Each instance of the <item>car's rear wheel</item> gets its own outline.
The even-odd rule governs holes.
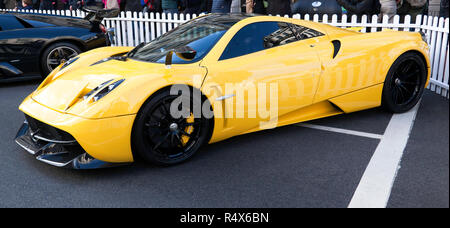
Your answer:
[[[134,123],[132,136],[134,152],[148,162],[159,165],[173,165],[183,162],[192,157],[209,138],[210,128],[210,121],[202,116],[194,116],[190,108],[193,101],[192,96],[186,98],[191,104],[181,103],[179,108],[180,110],[182,104],[191,115],[187,118],[183,117],[175,118],[170,114],[170,107],[172,102],[179,97],[184,95],[170,95],[169,91],[164,91],[151,98],[141,109]]]
[[[44,78],[64,61],[68,61],[69,59],[74,57],[80,54],[81,50],[75,45],[70,43],[64,42],[59,42],[61,43],[56,43],[51,45],[43,51],[41,62],[42,68]]]
[[[427,69],[426,64],[420,56],[413,52],[409,52],[400,56],[391,67],[386,78],[384,85],[382,99],[382,106],[387,110],[396,113],[400,113],[405,112],[413,108],[418,102],[422,96],[427,78]]]

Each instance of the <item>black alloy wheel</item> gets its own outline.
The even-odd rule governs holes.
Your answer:
[[[47,48],[45,50],[43,54],[41,62],[42,62],[42,70],[45,77],[62,63],[69,60],[70,59],[77,56],[81,53],[81,51],[77,46],[70,43],[62,42],[63,43],[58,43],[51,45]]]
[[[143,158],[147,161],[159,165],[171,165],[183,162],[190,158],[209,139],[210,127],[210,121],[202,116],[196,118],[191,111],[188,118],[183,117],[175,118],[171,115],[170,108],[172,103],[179,95],[170,95],[167,91],[157,95],[144,105],[137,117],[134,125],[133,134],[133,146],[135,151]],[[182,108],[180,103],[179,111]]]
[[[401,64],[395,72],[393,76],[393,80],[391,80],[392,96],[393,101],[397,105],[404,105],[409,103],[415,98],[419,91],[421,86],[420,69],[414,60],[407,60],[401,63]]]
[[[384,83],[382,104],[386,109],[395,113],[400,113],[405,112],[413,108],[418,102],[423,94],[426,81],[427,73],[426,64],[418,54],[410,52],[404,54],[397,59],[392,66]]]

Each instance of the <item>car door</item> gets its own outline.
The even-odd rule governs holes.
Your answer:
[[[383,55],[379,50],[375,50],[377,46],[373,45],[369,48],[361,48],[361,43],[376,43],[376,41],[362,40],[357,36],[351,36],[347,37],[339,37],[321,41],[313,44],[318,53],[322,63],[323,70],[314,101],[315,103],[327,100],[362,89],[370,87],[380,83],[380,68],[379,59],[383,59]]]
[[[223,104],[224,130],[234,134],[253,131],[259,128],[269,128],[276,127],[278,119],[267,123],[269,119],[274,117],[272,113],[272,108],[276,108],[276,115],[281,117],[312,103],[316,90],[321,70],[320,62],[316,51],[310,46],[299,40],[290,24],[284,22],[268,21],[248,24],[239,30],[230,41],[220,57],[216,62],[207,64],[208,74],[204,83],[204,90],[216,90],[220,95],[214,102],[219,109]],[[234,86],[234,90],[229,88]]]
[[[11,77],[18,73],[26,75],[27,73],[39,71],[37,61],[39,55],[37,55],[39,47],[32,44],[35,40],[27,31],[28,28],[22,22],[12,15],[0,15],[0,65],[1,63],[4,69],[6,67],[14,71],[15,73],[9,72],[11,71],[2,70],[1,77]]]

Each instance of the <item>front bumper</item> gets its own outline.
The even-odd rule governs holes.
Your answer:
[[[50,126],[44,124],[27,116],[27,120],[23,123],[16,136],[15,140],[18,145],[34,156],[40,161],[57,167],[75,169],[93,169],[104,168],[123,165],[127,163],[109,163],[94,158],[85,152],[73,137],[66,133]]]
[[[49,108],[37,102],[30,96],[23,101],[19,108],[26,116],[28,120],[21,128],[17,136],[16,141],[29,152],[35,155],[38,159],[43,160],[46,156],[38,157],[43,154],[48,154],[48,147],[54,149],[56,146],[65,152],[70,153],[71,158],[75,158],[85,153],[96,160],[108,163],[130,163],[134,161],[131,146],[131,134],[134,121],[136,115],[130,115],[99,119],[89,119],[76,116],[71,114],[63,113],[57,111]],[[67,165],[72,168],[78,168],[72,166],[79,163],[73,162],[67,164],[68,160],[57,166]],[[38,132],[38,134],[33,136],[30,134]],[[72,145],[73,144],[78,145],[78,149]],[[47,145],[49,142],[56,145]],[[29,150],[32,148],[33,153]]]

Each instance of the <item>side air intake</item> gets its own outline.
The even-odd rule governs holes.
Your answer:
[[[332,43],[334,47],[333,59],[336,57],[339,52],[339,51],[341,47],[341,42],[338,40],[333,40]]]

